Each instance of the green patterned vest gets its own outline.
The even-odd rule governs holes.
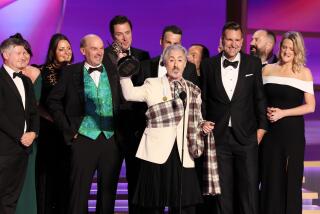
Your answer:
[[[112,97],[111,90],[108,78],[107,73],[104,67],[102,72],[101,72],[98,86],[97,88],[93,80],[89,74],[86,68],[84,66],[83,73],[84,80],[85,108],[85,116],[78,131],[81,134],[94,140],[98,137],[102,131],[104,135],[108,139],[113,136],[114,132],[113,119],[113,112]]]

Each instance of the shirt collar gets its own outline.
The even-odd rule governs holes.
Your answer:
[[[230,62],[239,61],[240,63],[240,51],[233,60],[231,60],[227,59],[224,53],[222,55],[222,62],[226,59],[230,61]]]
[[[89,64],[86,62],[85,61],[84,68],[85,66],[86,70],[89,70],[89,68],[94,68],[99,67],[103,64],[99,64],[98,66],[93,66]]]
[[[3,66],[12,79],[13,79],[13,73],[18,72],[20,71],[16,71],[11,68],[5,64],[3,64]]]

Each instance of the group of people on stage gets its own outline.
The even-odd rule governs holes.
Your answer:
[[[29,43],[18,33],[2,41],[0,48],[3,64],[0,71],[0,214],[24,213],[31,214],[88,214],[88,203],[92,181],[95,173],[98,185],[96,213],[109,214],[114,212],[117,186],[122,163],[125,159],[128,185],[129,214],[164,214],[165,207],[169,207],[169,213],[200,214],[210,213],[229,214],[237,213],[244,214],[302,214],[302,196],[301,192],[305,141],[303,115],[315,111],[312,73],[306,66],[305,46],[300,33],[291,31],[284,34],[281,40],[279,54],[275,55],[273,51],[276,41],[275,34],[262,28],[254,33],[250,45],[250,56],[241,51],[244,36],[240,25],[234,22],[228,22],[223,26],[218,54],[210,59],[208,49],[201,44],[193,44],[188,51],[181,45],[182,30],[175,25],[165,26],[159,42],[164,52],[152,59],[148,52],[132,47],[132,23],[126,16],[115,16],[109,23],[110,34],[121,51],[115,51],[113,46],[105,47],[101,38],[93,34],[85,35],[80,42],[80,50],[84,58],[83,62],[73,64],[73,52],[68,38],[61,34],[52,35],[45,63],[39,66],[29,64],[32,53]],[[119,76],[118,67],[121,59],[129,56],[140,62],[139,71],[130,76]]]

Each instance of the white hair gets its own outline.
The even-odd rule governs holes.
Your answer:
[[[186,47],[185,49],[182,45],[178,44],[173,44],[175,45],[171,45],[166,48],[163,52],[162,56],[162,60],[161,60],[165,65],[166,60],[167,60],[170,53],[175,50],[181,50],[179,51],[183,52],[185,59],[187,62],[187,57],[188,51],[187,53]]]

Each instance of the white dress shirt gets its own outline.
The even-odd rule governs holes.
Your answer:
[[[23,105],[24,110],[25,108],[25,101],[26,97],[25,96],[25,90],[23,82],[21,78],[19,77],[17,77],[13,78],[13,73],[17,72],[15,71],[6,65],[4,64],[3,66],[9,75],[12,79],[19,92]],[[26,130],[26,122],[25,120],[24,129],[24,133]]]
[[[160,58],[158,66],[158,77],[162,77],[166,75],[167,73],[166,67],[161,65],[162,61],[162,56],[160,56]]]
[[[99,84],[99,83],[101,72],[97,70],[96,70],[89,74],[90,76],[93,80],[97,88],[98,88]],[[84,66],[86,69],[87,70],[92,67],[93,68],[100,67],[101,65],[101,64],[98,66],[93,66],[89,65],[86,61],[84,65]]]
[[[229,61],[233,62],[235,61],[239,61],[238,66],[235,68],[231,66],[229,66],[225,68],[223,66],[223,62],[226,58],[223,53],[221,60],[221,75],[224,88],[229,98],[229,100],[231,100],[234,93],[234,92],[238,78],[240,61],[240,53],[238,53],[234,59]],[[231,117],[230,117],[228,126],[231,127],[232,125],[231,121]]]

